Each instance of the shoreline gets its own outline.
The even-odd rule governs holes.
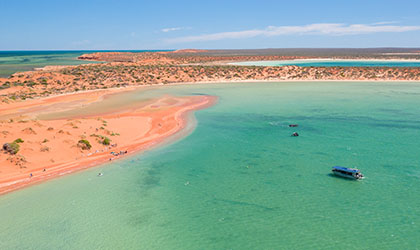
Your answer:
[[[226,81],[228,80],[213,81],[209,81],[187,82],[183,82],[167,84],[165,86],[191,85],[198,84],[218,84],[241,83],[265,83],[267,82],[272,83],[279,82],[277,83],[292,82],[382,82],[387,83],[385,82],[394,83],[401,83],[399,82],[406,83],[420,83],[420,81],[418,80],[385,80],[381,79],[373,80],[316,80],[310,79],[312,80],[292,79],[269,79],[267,80],[234,80]],[[158,87],[164,85],[157,84],[159,85],[152,85]]]
[[[0,78],[2,101],[0,108],[0,135],[3,139],[2,143],[12,143],[18,139],[22,139],[19,154],[4,150],[0,158],[0,195],[30,185],[95,166],[120,158],[120,154],[110,156],[109,151],[113,150],[128,155],[144,151],[172,138],[181,138],[184,134],[178,133],[188,127],[192,112],[210,106],[216,102],[217,96],[198,96],[182,97],[166,96],[145,100],[129,101],[125,103],[114,101],[125,97],[107,98],[122,93],[171,86],[210,84],[233,84],[252,83],[334,82],[338,83],[353,82],[411,83],[419,84],[420,68],[380,69],[366,67],[344,68],[307,68],[288,65],[279,68],[275,66],[245,67],[250,65],[235,65],[238,67],[218,67],[218,65],[233,65],[237,62],[251,63],[255,62],[308,61],[363,61],[420,62],[412,59],[378,59],[306,58],[292,57],[282,60],[274,60],[277,56],[244,56],[245,61],[238,61],[243,57],[192,56],[184,55],[172,57],[170,53],[110,53],[86,54],[84,60],[88,61],[90,57],[99,63],[60,66],[50,65],[33,71],[19,72],[7,79]],[[92,147],[84,148],[79,143],[84,140],[92,143]],[[101,102],[105,102],[90,109],[84,107]],[[111,147],[104,143],[105,137],[112,142]],[[214,59],[226,59],[221,61]]]
[[[68,161],[46,165],[26,170],[22,173],[16,173],[8,176],[4,176],[0,180],[0,195],[1,195],[64,175],[80,171],[89,168],[101,165],[107,162],[124,158],[128,156],[142,152],[164,143],[184,130],[188,124],[188,118],[194,111],[209,107],[216,103],[217,98],[212,96],[196,96],[185,100],[180,98],[175,100],[180,100],[176,107],[171,107],[155,114],[151,113],[148,118],[147,131],[141,135],[132,134],[127,137],[133,139],[128,143],[114,147],[105,147],[100,152],[90,153],[87,156]],[[131,111],[124,113],[118,112],[115,114],[107,114],[103,116],[111,122],[115,119],[121,119],[133,117],[145,118],[144,110],[137,113],[135,111]],[[110,151],[125,152],[123,156],[116,157],[110,156]],[[158,103],[167,100],[171,101],[170,97],[162,97],[157,102],[149,104],[149,108]],[[29,172],[34,175],[29,178]],[[179,138],[185,135],[180,133]],[[42,170],[47,168],[47,171]]]
[[[37,173],[30,179],[26,173],[11,177],[0,179],[0,195],[4,194],[51,179],[64,175],[84,170],[85,169],[98,166],[103,164],[109,162],[109,157],[108,150],[98,154],[81,159],[80,158],[69,162],[55,164],[39,167],[32,172]],[[208,96],[195,96],[206,99],[199,102],[182,108],[171,114],[173,119],[176,123],[176,126],[170,127],[164,134],[149,134],[133,142],[129,145],[126,145],[112,149],[116,151],[128,151],[127,156],[139,153],[152,148],[161,144],[175,136],[183,137],[186,134],[178,134],[187,127],[188,123],[189,117],[194,111],[212,106],[216,101],[218,97]],[[360,80],[286,80],[246,80],[214,81],[190,82],[183,82],[168,84],[144,85],[136,86],[132,86],[121,88],[89,90],[62,94],[20,102],[9,104],[6,106],[16,106],[16,104],[23,104],[29,102],[33,102],[49,100],[64,96],[68,97],[81,96],[88,94],[98,94],[102,92],[106,93],[98,97],[94,100],[87,103],[90,104],[102,100],[107,96],[130,91],[134,91],[143,87],[150,87],[154,88],[164,86],[177,86],[199,84],[219,84],[242,83],[289,82],[381,82],[398,83],[402,82],[413,83],[420,83],[420,81],[390,81],[380,80],[376,81]],[[150,120],[151,129],[156,128],[160,124]],[[104,117],[114,117],[116,114],[106,114],[105,112]],[[46,173],[41,171],[45,168],[49,169]],[[20,105],[14,109],[21,109]],[[123,115],[117,112],[118,117]],[[118,157],[117,160],[126,157]],[[154,104],[152,102],[149,106]]]
[[[221,62],[215,65],[245,66],[268,67],[277,67],[294,66],[289,64],[281,65],[257,65],[260,63],[291,63],[295,62],[298,63],[321,62],[382,62],[389,63],[387,62],[404,63],[420,63],[420,60],[414,59],[378,59],[374,58],[360,59],[356,59],[334,58],[307,58],[303,59],[279,60],[271,60],[249,61],[241,61]],[[379,65],[377,66],[347,66],[350,67],[388,67],[392,68],[392,66],[387,66]],[[324,66],[311,66],[314,67],[326,67]],[[406,67],[411,68],[408,66],[398,66],[401,67]],[[301,67],[311,67],[309,66],[298,66]],[[339,67],[337,66],[328,66],[331,67]],[[417,66],[410,66],[415,67]]]
[[[228,63],[228,64],[239,63],[245,63],[250,62],[248,63],[263,62],[307,62],[316,61],[314,62],[321,61],[329,61],[327,62],[334,61],[355,62],[363,61],[370,62],[420,62],[420,60],[416,59],[385,59],[369,58],[353,59],[339,58],[335,58],[329,57],[331,58],[307,58],[301,59],[281,60],[272,60],[252,61],[240,61]],[[359,66],[362,67],[366,67],[364,66]]]
[[[22,110],[30,108],[32,106],[38,106],[43,105],[36,102],[43,102],[47,103],[52,100],[60,98],[63,99],[70,99],[73,97],[89,95],[88,97],[80,100],[76,105],[88,105],[93,103],[102,101],[106,96],[110,96],[116,94],[120,94],[126,92],[134,91],[141,88],[146,86],[140,85],[132,86],[117,87],[105,89],[95,89],[89,90],[75,91],[63,93],[54,93],[48,96],[44,97],[40,96],[29,99],[11,103],[5,104],[5,108],[3,110],[0,105],[0,122],[3,116],[1,113],[6,110],[17,109]],[[74,108],[75,107],[68,107],[67,110]],[[64,111],[67,109],[62,109],[59,111]]]
[[[391,80],[376,78],[378,79],[366,80],[359,80],[351,79],[347,80],[315,79],[260,79],[238,80],[228,80],[224,79],[207,81],[192,81],[168,83],[167,84],[161,83],[150,85],[130,85],[122,87],[116,87],[105,89],[97,89],[77,91],[68,92],[64,93],[52,94],[46,97],[36,97],[32,99],[24,100],[11,103],[7,104],[3,104],[8,107],[5,109],[0,109],[0,120],[1,118],[1,112],[10,108],[11,107],[22,109],[32,106],[30,102],[35,102],[41,100],[47,100],[62,97],[68,97],[89,94],[99,94],[102,92],[111,92],[106,94],[108,96],[121,93],[134,91],[142,89],[151,88],[158,88],[164,86],[168,87],[173,86],[177,86],[203,84],[219,84],[242,83],[272,83],[279,82],[277,83],[292,82],[338,82],[336,83],[345,82],[372,82],[395,83],[420,83],[420,80]],[[96,101],[86,102],[89,104],[99,102],[104,99],[104,95],[94,100]],[[28,103],[28,105],[24,105]]]
[[[357,61],[361,59],[321,58],[307,58],[293,57],[281,59],[277,59],[278,56],[242,56],[218,57],[211,57],[197,55],[191,56],[181,54],[177,56],[170,54],[148,53],[95,53],[86,55],[107,62],[99,64],[87,64],[75,66],[45,66],[43,70],[22,72],[16,73],[9,78],[0,78],[0,101],[7,104],[22,100],[80,92],[102,89],[117,89],[123,87],[135,88],[139,86],[168,85],[187,82],[194,82],[199,83],[204,82],[275,81],[315,81],[319,80],[330,81],[420,81],[420,67],[384,67],[380,65],[373,67],[356,66],[352,67],[329,66],[325,67],[303,67],[292,65],[277,66],[251,65],[255,62],[295,61],[299,62],[312,61]],[[370,58],[363,61],[402,61],[394,59],[382,59]],[[235,62],[242,62],[250,65],[235,65]],[[407,59],[403,61],[420,61]]]

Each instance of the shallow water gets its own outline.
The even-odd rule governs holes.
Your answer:
[[[181,140],[130,158],[57,179],[0,197],[0,249],[275,249],[414,249],[420,247],[420,156],[420,83],[346,82],[284,82],[280,83],[257,83],[169,86],[130,93],[135,100],[169,93],[179,95],[211,94],[219,96],[219,102],[213,107],[196,112],[197,126],[193,132]],[[361,181],[351,181],[331,176],[330,172],[333,165],[359,167],[367,178]],[[299,123],[299,128],[288,128],[289,123]],[[289,137],[294,130],[300,133],[299,137]],[[101,177],[96,176],[99,171],[105,174]]]
[[[416,61],[412,61],[382,60],[384,61],[378,60],[286,60],[282,61],[254,61],[231,63],[235,65],[250,66],[283,66],[292,65],[304,67],[420,67],[420,60]]]
[[[15,51],[0,51],[0,77],[7,77],[14,73],[23,71],[27,71],[42,67],[49,65],[73,65],[93,63],[99,63],[96,62],[77,60],[77,57],[85,53],[86,52],[80,51]]]

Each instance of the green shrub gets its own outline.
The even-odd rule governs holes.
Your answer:
[[[102,142],[103,145],[110,145],[110,141],[111,141],[108,137],[104,137],[103,141]]]
[[[87,150],[91,149],[92,146],[91,145],[89,141],[82,139],[84,140],[79,140],[78,143],[78,147],[79,147],[83,150]]]
[[[18,143],[14,142],[13,141],[10,145],[12,149],[12,152],[10,153],[15,154],[19,151],[20,148],[20,145]]]
[[[24,141],[20,138],[17,139],[13,142],[18,143],[23,143]]]
[[[0,86],[0,90],[3,89],[10,88],[10,83],[6,83],[8,82],[4,83],[4,84]]]

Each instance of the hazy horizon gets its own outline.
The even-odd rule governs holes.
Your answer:
[[[408,49],[406,50],[415,49],[420,49],[420,45],[419,47],[299,47],[291,48],[293,47],[288,48],[284,47],[260,48],[237,48],[231,49],[225,48],[211,49],[201,48],[200,50],[220,51],[241,50],[300,50],[298,49],[306,50],[304,49],[312,50],[321,49],[319,50],[334,49],[343,49],[358,50],[381,49]],[[33,51],[37,51],[41,52],[46,51],[104,51],[120,51],[124,52],[137,51],[141,52],[142,51],[169,51],[189,49],[198,49],[192,47],[191,48],[173,49],[22,49],[16,50],[12,49],[8,50],[0,50],[0,52],[29,51],[27,52]]]

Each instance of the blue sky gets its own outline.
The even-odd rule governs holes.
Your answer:
[[[170,49],[193,48],[214,49],[247,48],[334,47],[420,47],[420,1],[359,0],[343,1],[308,1],[304,0],[272,1],[221,1],[217,0],[209,1],[171,1],[85,0],[57,1],[47,0],[0,0],[0,50],[42,50],[71,49],[75,50],[106,49]]]

